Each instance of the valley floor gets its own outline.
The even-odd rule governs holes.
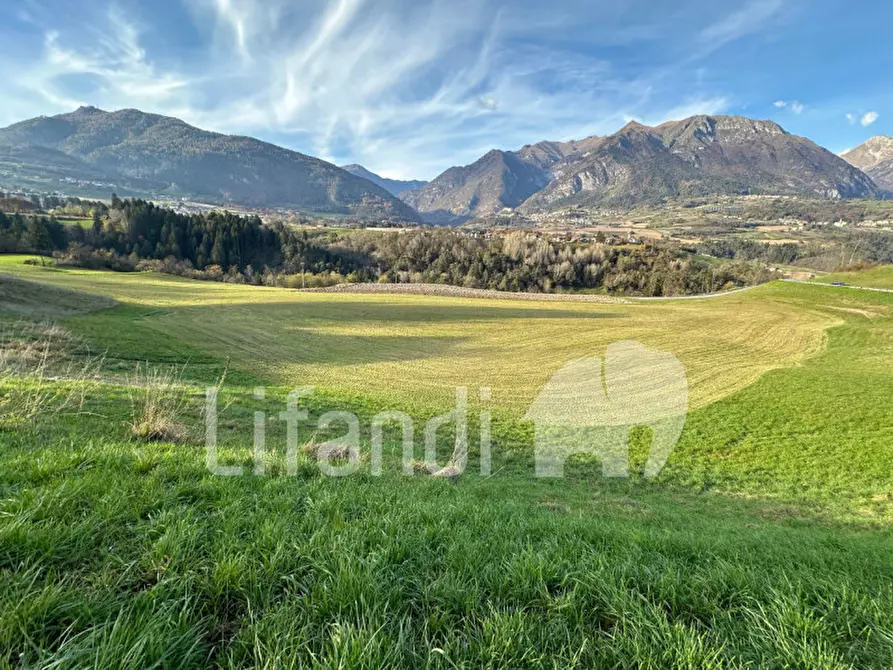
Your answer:
[[[301,292],[192,281],[151,274],[121,274],[25,266],[15,257],[0,258],[0,321],[4,331],[3,371],[28,358],[30,332],[59,347],[66,368],[38,375],[0,375],[0,667],[273,667],[885,668],[893,666],[893,437],[888,400],[893,392],[893,295],[781,282],[715,299],[599,304]],[[630,339],[676,355],[689,375],[690,410],[682,437],[659,478],[605,479],[597,462],[577,458],[561,480],[534,477],[532,433],[523,413],[550,376],[570,359],[602,355],[609,343]],[[457,386],[468,387],[471,416],[470,464],[477,466],[479,410],[493,413],[493,466],[489,477],[470,471],[456,480],[401,474],[398,436],[387,434],[382,476],[371,474],[369,417],[383,409],[401,409],[420,422],[451,408]],[[330,409],[348,409],[361,418],[361,469],[349,478],[324,477],[303,449],[294,472],[286,473],[286,430],[277,418],[292,386],[315,387],[303,404],[313,421]],[[215,477],[205,466],[202,412],[204,387],[220,385],[219,458],[251,472],[254,412],[264,412],[268,453],[264,476]],[[149,407],[174,407],[183,430],[148,443],[140,431]],[[634,433],[631,458],[636,471],[645,460],[648,434]],[[329,440],[328,432],[303,431],[301,443]],[[481,387],[492,389],[492,401],[479,400]]]

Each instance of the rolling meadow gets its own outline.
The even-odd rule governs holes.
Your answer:
[[[782,281],[707,300],[541,302],[410,295],[307,292],[191,280],[150,273],[118,273],[25,265],[26,256],[1,256],[0,319],[4,350],[0,391],[0,667],[216,667],[883,668],[893,666],[893,429],[890,400],[893,395],[893,294]],[[533,432],[523,413],[554,372],[571,359],[603,355],[609,343],[631,339],[679,358],[688,376],[690,409],[681,439],[658,478],[605,479],[598,462],[580,456],[560,480],[534,477]],[[398,432],[388,431],[382,475],[371,473],[369,419],[380,410],[403,410],[415,419],[417,460],[423,459],[422,422],[451,409],[457,387],[468,388],[470,411],[469,469],[457,479],[402,474]],[[319,415],[334,408],[356,412],[361,426],[361,472],[344,478],[323,477],[307,449],[330,436],[313,426]],[[245,466],[241,477],[216,477],[206,469],[202,409],[206,387],[219,388],[220,461]],[[287,431],[277,417],[293,387],[314,387],[301,403],[311,416],[301,430],[301,458],[295,475],[283,467]],[[251,475],[254,413],[262,411],[269,450],[265,476]],[[493,466],[486,476],[476,470],[481,411],[492,414]],[[637,429],[630,444],[633,470],[641,470],[651,435]],[[451,447],[447,430],[438,455],[445,461]]]
[[[886,289],[893,289],[893,270],[892,266],[883,265],[856,272],[838,272],[817,277],[815,281],[819,283],[825,283],[840,282],[873,288]]]

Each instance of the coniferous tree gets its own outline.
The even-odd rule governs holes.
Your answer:
[[[48,231],[42,220],[35,216],[30,219],[27,228],[27,244],[31,252],[44,255],[49,254],[52,250],[52,242]]]

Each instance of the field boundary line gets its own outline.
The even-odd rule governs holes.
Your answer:
[[[560,302],[573,302],[603,304],[629,304],[640,301],[667,300],[685,300],[718,298],[757,288],[763,284],[714,293],[682,296],[657,296],[651,297],[580,294],[508,292],[484,289],[478,289],[436,284],[412,284],[402,283],[388,284],[366,283],[349,283],[334,286],[308,289],[297,289],[302,293],[333,293],[393,295],[420,295],[448,297]]]
[[[447,284],[407,283],[380,284],[376,283],[348,283],[327,287],[297,290],[302,293],[330,293],[416,295],[445,297],[560,302],[583,302],[599,304],[629,304],[629,298],[597,294],[526,293],[501,291],[461,287]]]
[[[845,289],[860,290],[884,293],[893,293],[893,289],[880,288],[876,287],[870,287],[851,285],[835,285],[830,283],[816,282],[804,280],[786,279],[781,280],[790,283],[794,283],[838,289]]]

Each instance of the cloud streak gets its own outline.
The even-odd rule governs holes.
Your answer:
[[[736,40],[763,29],[767,21],[775,17],[783,8],[783,0],[751,0],[739,9],[720,20],[706,27],[700,34],[700,39],[715,46],[720,46]]]
[[[37,65],[27,69],[18,79],[23,88],[65,108],[88,103],[91,97],[98,93],[112,101],[137,105],[171,101],[188,85],[188,80],[169,73],[161,73],[156,70],[140,45],[140,31],[113,9],[109,15],[109,21],[117,27],[116,33],[103,33],[90,42],[90,48],[74,48],[63,44],[60,33],[52,29],[45,34],[43,60]],[[82,81],[80,88],[71,84],[78,78]]]
[[[781,13],[781,0],[748,0],[725,9],[705,0],[698,0],[681,10],[652,17],[645,0],[606,1],[556,0],[553,7],[526,0],[502,7],[489,0],[301,0],[159,0],[155,15],[92,3],[79,24],[70,13],[55,23],[50,0],[33,0],[46,10],[38,23],[43,29],[42,48],[21,71],[0,71],[21,94],[15,112],[58,113],[86,103],[106,108],[134,107],[180,117],[193,124],[218,131],[255,135],[338,163],[359,162],[389,177],[431,177],[452,164],[466,164],[493,147],[512,148],[543,139],[562,140],[612,132],[632,117],[653,123],[698,113],[722,112],[735,104],[725,90],[707,82],[689,47],[695,42],[699,55],[756,33]],[[169,13],[179,9],[192,19],[199,43],[190,45],[189,57],[175,58],[180,43],[166,29]],[[787,108],[799,115],[804,106],[794,101]]]

